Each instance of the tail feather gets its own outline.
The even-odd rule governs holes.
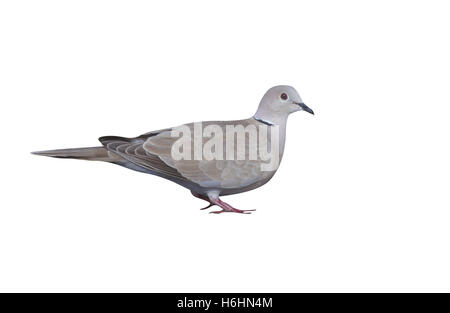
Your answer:
[[[59,158],[66,158],[88,160],[102,161],[111,162],[115,162],[123,159],[115,154],[110,152],[103,147],[87,147],[89,148],[84,148],[62,149],[54,150],[40,151],[32,152],[32,154],[45,156]]]

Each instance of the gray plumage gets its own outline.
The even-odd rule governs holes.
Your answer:
[[[240,213],[249,213],[245,210],[238,210],[219,199],[220,196],[229,195],[251,190],[263,185],[269,181],[275,173],[277,168],[271,171],[261,171],[261,165],[263,161],[259,158],[252,160],[248,159],[248,151],[252,140],[246,140],[246,160],[177,160],[172,157],[171,150],[173,144],[179,138],[171,136],[172,128],[150,132],[134,138],[111,136],[100,137],[99,140],[103,146],[86,148],[64,149],[33,152],[38,155],[60,158],[68,158],[109,162],[137,171],[162,177],[172,181],[190,190],[194,196],[208,201],[212,205],[219,205],[223,211],[216,211],[211,213],[233,212]],[[313,114],[312,110],[305,105],[293,87],[287,86],[277,86],[268,90],[261,101],[258,110],[254,116],[248,119],[233,121],[215,121],[203,122],[203,127],[210,125],[218,125],[226,135],[226,125],[258,126],[263,125],[270,128],[275,126],[279,128],[279,160],[281,161],[284,150],[287,117],[292,112],[303,110]],[[194,123],[184,124],[184,126],[193,131]]]

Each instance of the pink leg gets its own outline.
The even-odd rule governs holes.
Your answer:
[[[252,212],[250,211],[256,211],[254,210],[241,210],[234,208],[230,205],[224,202],[218,198],[211,198],[210,196],[209,200],[214,204],[217,205],[223,209],[220,211],[213,211],[209,213],[218,214],[226,212],[234,213],[249,214]]]
[[[206,201],[209,202],[209,205],[205,207],[200,209],[200,210],[204,210],[210,208],[210,207],[215,205],[214,203],[210,201],[210,199],[206,196],[199,194],[195,193],[191,191],[192,195],[198,198]]]

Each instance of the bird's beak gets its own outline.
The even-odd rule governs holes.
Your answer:
[[[303,103],[300,103],[296,102],[296,104],[300,106],[301,110],[305,111],[314,115],[314,113],[312,109],[311,109]]]

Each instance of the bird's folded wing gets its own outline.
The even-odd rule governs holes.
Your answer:
[[[137,165],[178,180],[188,180],[196,183],[205,188],[241,188],[252,184],[264,179],[270,175],[270,172],[261,171],[261,160],[248,160],[249,144],[253,144],[246,140],[246,160],[207,160],[203,158],[202,160],[187,160],[183,159],[179,160],[174,159],[172,155],[172,146],[180,138],[172,136],[171,129],[166,129],[159,131],[151,132],[135,138],[128,138],[111,136],[107,136],[99,138],[102,144],[109,150],[119,155],[129,161]],[[187,124],[188,128],[193,128],[192,124]]]
[[[159,158],[159,157],[148,152],[143,149],[143,145],[146,139],[155,135],[155,131],[151,133],[148,133],[135,138],[129,138],[114,136],[108,136],[100,137],[99,141],[103,144],[106,149],[115,153],[127,160],[139,166],[150,170],[173,178],[179,180],[186,180],[186,178],[179,173],[175,168],[169,166]]]
[[[163,131],[156,135],[147,138],[142,148],[148,153],[157,157],[170,167],[174,169],[184,177],[206,188],[238,188],[250,185],[266,178],[272,174],[269,172],[261,171],[261,160],[248,160],[249,144],[254,144],[246,140],[246,160],[207,160],[203,158],[200,160],[187,160],[183,159],[179,160],[174,159],[172,155],[172,145],[180,138],[172,136],[171,131]],[[193,131],[192,140],[195,140],[194,136],[196,136]],[[192,128],[192,123],[185,126]]]

